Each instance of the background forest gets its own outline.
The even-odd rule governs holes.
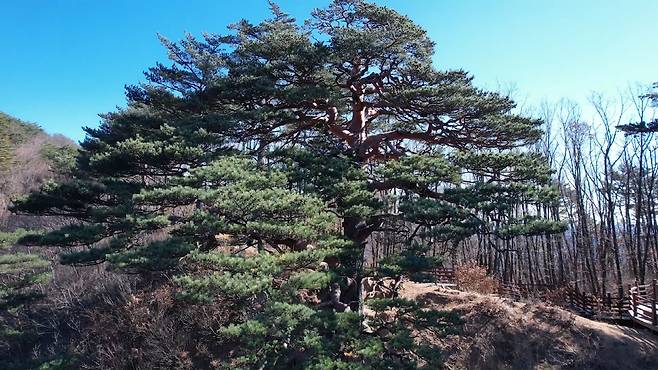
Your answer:
[[[565,223],[565,232],[549,236],[514,238],[490,238],[480,236],[468,239],[456,250],[452,250],[456,261],[477,261],[507,281],[517,281],[530,284],[551,284],[569,282],[579,285],[584,290],[603,295],[635,280],[643,282],[656,277],[655,196],[656,144],[655,139],[656,115],[655,111],[656,97],[650,85],[633,85],[616,95],[593,93],[589,100],[590,106],[583,107],[567,99],[554,103],[545,103],[538,107],[522,107],[522,111],[543,121],[543,136],[532,149],[547,159],[551,169],[551,186],[560,196],[550,205],[533,206],[524,199],[517,199],[512,206],[518,215],[539,215]],[[591,112],[587,117],[583,111]]]

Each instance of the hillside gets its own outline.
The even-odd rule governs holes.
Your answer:
[[[61,135],[49,135],[36,124],[27,122],[0,112],[0,174],[0,228],[12,230],[18,227],[37,227],[42,226],[42,219],[21,217],[9,214],[7,208],[11,200],[38,188],[48,180],[66,177],[74,164],[74,158],[77,148],[76,143]]]
[[[557,307],[540,303],[523,303],[488,295],[443,289],[433,284],[422,284],[407,282],[402,287],[401,296],[426,303],[433,308],[457,312],[464,321],[462,332],[458,335],[450,335],[438,343],[443,349],[445,367],[455,369],[658,369],[658,336],[643,330],[589,320]]]

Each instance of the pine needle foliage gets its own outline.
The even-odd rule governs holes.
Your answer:
[[[337,369],[436,368],[440,363],[439,351],[419,341],[419,329],[441,336],[452,331],[460,321],[451,314],[423,309],[420,304],[393,297],[367,303],[378,315],[370,320],[371,334],[362,331],[363,318],[357,311],[359,282],[367,275],[365,253],[373,233],[387,233],[401,240],[401,253],[387,259],[379,273],[391,276],[420,276],[440,262],[427,254],[431,243],[457,244],[472,235],[485,234],[503,238],[559,232],[562,224],[537,217],[520,218],[512,211],[523,203],[542,204],[556,201],[545,160],[527,147],[541,137],[540,122],[514,113],[515,102],[504,96],[474,87],[471,76],[461,70],[440,71],[433,67],[434,44],[423,29],[395,10],[360,0],[334,0],[326,9],[316,9],[302,25],[273,3],[271,17],[257,24],[242,20],[230,26],[226,34],[206,34],[200,39],[188,34],[180,43],[161,38],[171,62],[157,64],[146,72],[147,83],[127,87],[127,107],[104,115],[99,128],[88,128],[69,182],[50,183],[16,203],[14,212],[68,217],[78,222],[48,233],[22,237],[23,244],[60,246],[72,251],[61,253],[61,263],[73,265],[105,264],[118,271],[173,277],[179,299],[190,304],[221,302],[232,314],[232,321],[218,330],[218,340],[235,349],[222,356],[223,366],[239,368],[333,368]],[[328,301],[329,292],[339,292],[337,300]]]

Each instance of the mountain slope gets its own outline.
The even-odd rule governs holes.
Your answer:
[[[77,146],[73,141],[61,135],[49,135],[36,124],[27,122],[0,112],[0,229],[13,229],[17,227],[31,227],[30,223],[27,218],[9,215],[7,208],[11,200],[39,187],[48,180],[63,178],[68,174],[74,163]]]

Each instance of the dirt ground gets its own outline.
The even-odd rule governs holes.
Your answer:
[[[452,335],[439,340],[442,347],[446,367],[450,369],[658,369],[658,335],[641,328],[633,328],[589,320],[552,305],[531,302],[523,303],[493,296],[445,289],[433,284],[423,284],[404,282],[400,296],[425,302],[435,309],[457,311],[465,322],[460,335]]]

